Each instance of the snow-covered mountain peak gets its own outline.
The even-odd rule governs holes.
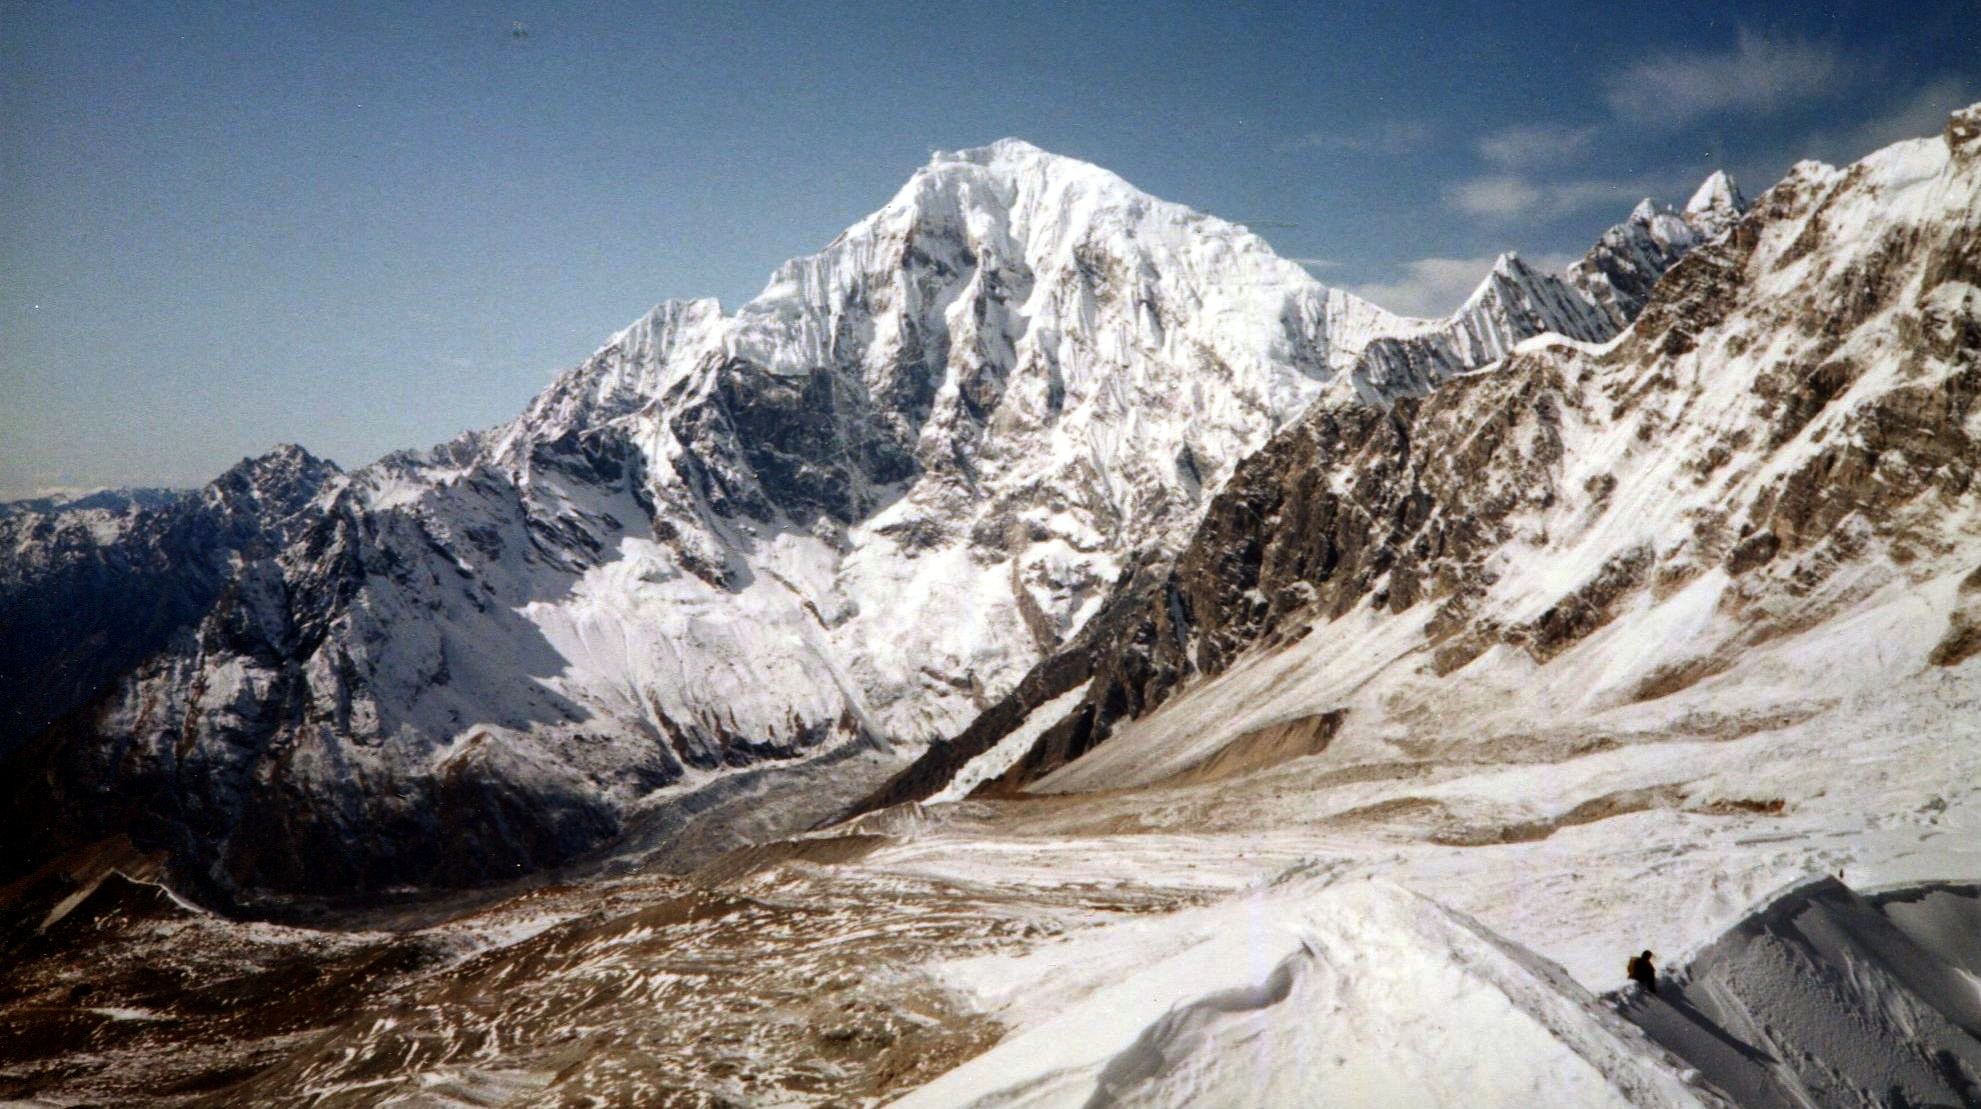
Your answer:
[[[1729,174],[1722,170],[1710,174],[1695,191],[1683,209],[1683,218],[1704,236],[1710,238],[1718,236],[1738,221],[1748,208],[1748,203]]]
[[[947,162],[965,162],[987,166],[995,162],[1032,163],[1053,160],[1087,166],[1091,164],[1047,151],[1024,139],[1013,136],[1007,136],[981,146],[952,151],[938,150],[931,153],[930,165],[938,165]]]
[[[365,483],[372,507],[433,503],[421,483],[477,482],[482,459],[523,492],[546,562],[566,567],[603,563],[569,603],[542,603],[531,617],[575,666],[558,688],[600,716],[620,717],[625,688],[644,689],[639,708],[699,766],[734,736],[796,745],[870,735],[915,739],[955,729],[1091,612],[1126,560],[1173,547],[1233,464],[1345,373],[1372,337],[1422,326],[1319,283],[1245,228],[1151,196],[1105,169],[1015,140],[932,157],[884,204],[816,252],[780,265],[759,295],[726,317],[714,300],[666,302],[615,335],[474,453],[443,452]],[[613,568],[612,534],[643,516],[635,569]],[[700,621],[694,611],[742,606],[748,619]],[[625,657],[599,657],[601,636],[636,644]],[[789,646],[762,648],[766,627]],[[580,518],[589,538],[570,548]]]
[[[726,320],[715,298],[664,301],[608,339],[582,363],[559,376],[514,422],[495,433],[496,454],[509,455],[532,439],[553,438],[575,428],[619,418],[640,409],[716,343]]]
[[[1581,341],[1605,342],[1629,324],[1643,307],[1653,285],[1685,253],[1724,234],[1746,211],[1746,202],[1728,175],[1717,171],[1698,187],[1683,213],[1645,197],[1561,276],[1534,269],[1513,252],[1502,253],[1465,303],[1447,319],[1414,321],[1399,329],[1392,320],[1384,333],[1369,344],[1350,376],[1355,393],[1365,400],[1383,402],[1405,395],[1422,394],[1452,375],[1496,361],[1530,337],[1550,332]]]
[[[595,353],[601,353],[616,347],[630,353],[638,351],[664,353],[678,337],[720,318],[723,314],[719,300],[713,298],[695,298],[686,300],[672,299],[661,302],[634,323],[614,334]]]
[[[1062,227],[1078,232],[1086,229],[1068,225],[1135,221],[1152,208],[1163,207],[1187,211],[1142,191],[1113,172],[1074,157],[1052,153],[1020,139],[1006,138],[985,146],[955,151],[935,151],[927,164],[915,170],[887,204],[842,232],[819,256],[832,255],[850,241],[900,234],[911,228],[957,224],[979,242],[988,239],[997,228],[984,222],[985,218],[1019,231],[1018,243],[1029,241],[1029,233]],[[800,257],[786,264],[779,274],[808,260]],[[774,275],[766,296],[779,284]]]
[[[1634,208],[1628,219],[1607,231],[1587,255],[1568,269],[1568,283],[1609,317],[1613,328],[1620,329],[1636,316],[1659,277],[1683,254],[1726,233],[1744,214],[1748,205],[1727,173],[1718,170],[1703,181],[1680,212],[1645,198]]]
[[[1031,325],[1078,315],[1084,328],[1121,322],[1147,334],[1116,336],[1123,343],[1166,341],[1147,326],[1162,305],[1174,304],[1173,321],[1208,314],[1213,325],[1245,312],[1266,325],[1248,335],[1217,339],[1227,360],[1287,359],[1296,345],[1326,346],[1324,336],[1273,328],[1276,319],[1313,316],[1329,291],[1245,228],[1156,198],[1097,166],[1009,138],[988,146],[933,156],[884,207],[853,225],[818,254],[794,259],[778,268],[761,294],[739,311],[728,350],[778,373],[832,363],[848,339],[865,342],[866,323],[898,328],[914,312],[921,334],[946,329],[929,315],[989,295],[1009,309],[1015,340]],[[1147,309],[1117,322],[1092,313],[1103,301],[1142,301]],[[1231,330],[1206,325],[1204,339]]]
[[[800,484],[826,483],[834,492],[789,499],[790,480],[765,485],[744,472],[701,493],[718,514],[743,503],[761,520],[781,506],[804,528],[820,509],[847,525],[900,494],[899,484],[921,471],[1029,486],[1032,467],[1073,465],[1073,458],[1015,446],[1029,436],[1082,434],[1087,424],[1099,425],[1106,450],[1188,456],[1199,467],[1228,452],[1211,444],[1241,424],[1249,429],[1233,446],[1289,417],[1354,360],[1373,336],[1411,331],[1413,322],[1320,283],[1245,228],[1154,197],[1097,166],[1008,138],[987,146],[933,155],[883,207],[851,225],[820,251],[781,264],[758,296],[727,317],[713,300],[667,302],[615,335],[583,364],[563,376],[495,439],[513,467],[528,444],[631,416],[668,394],[667,410],[651,413],[677,439],[683,405],[728,408],[721,420],[692,420],[727,441],[723,454],[762,453],[743,438],[776,434],[757,419],[782,420],[763,409],[742,418],[732,407],[773,379],[803,386],[803,405],[825,404],[822,391],[838,394],[824,420],[847,429],[825,459],[788,459]],[[1169,500],[1213,475],[1186,468]],[[1175,399],[1217,384],[1186,414]],[[1141,441],[1159,423],[1162,441]]]
[[[1689,217],[1710,213],[1732,213],[1736,215],[1745,211],[1748,205],[1733,178],[1725,170],[1718,170],[1709,175],[1694,192],[1682,210]]]
[[[881,208],[854,223],[818,252],[781,264],[758,296],[727,317],[713,300],[667,302],[621,331],[537,399],[522,419],[496,436],[508,456],[526,442],[630,415],[680,384],[683,401],[722,392],[718,378],[742,367],[793,382],[824,371],[866,397],[892,444],[881,450],[939,468],[977,456],[984,431],[1108,418],[1126,397],[1174,396],[1178,382],[1109,391],[1105,382],[1121,373],[1136,381],[1159,363],[1172,378],[1188,364],[1214,363],[1231,399],[1273,425],[1313,397],[1326,381],[1350,367],[1371,338],[1421,326],[1346,293],[1326,288],[1248,229],[1154,197],[1101,167],[1015,139],[934,155]],[[899,482],[911,467],[887,461],[867,475],[876,487]],[[1085,404],[1105,397],[1106,411]]]
[[[282,442],[275,445],[259,457],[243,459],[239,465],[244,466],[296,469],[314,466],[322,461],[301,445],[290,442]]]
[[[1963,155],[1981,147],[1981,102],[1953,111],[1950,115],[1942,136],[1944,142],[1950,151]]]
[[[898,208],[945,210],[986,204],[1007,209],[1009,222],[1024,232],[1020,239],[1030,243],[1034,234],[1047,236],[1047,242],[1032,244],[1047,249],[1109,230],[1154,231],[1187,229],[1190,234],[1222,239],[1256,240],[1245,228],[1152,195],[1110,170],[1075,157],[1050,152],[1019,138],[1006,138],[982,147],[934,153],[929,163],[916,172],[879,216]],[[1299,266],[1289,265],[1287,270],[1312,280]],[[1262,241],[1246,244],[1270,254]]]
[[[341,475],[342,471],[334,462],[320,458],[295,443],[281,443],[258,457],[244,458],[207,486],[203,495],[211,502],[246,497],[260,502],[264,508],[276,508],[279,515],[287,515],[311,500],[322,487]]]
[[[1578,306],[1568,303],[1572,295],[1551,288],[1560,284],[1559,279],[1532,266],[1515,251],[1501,252],[1486,276],[1452,317],[1452,321],[1463,321],[1484,312],[1494,314],[1495,321],[1505,322],[1507,318],[1503,310],[1509,303],[1530,300],[1538,289],[1550,287],[1543,295],[1551,299],[1564,296],[1564,310],[1536,317],[1532,323],[1543,331],[1556,331],[1581,339],[1601,338],[1597,335],[1585,334],[1578,323],[1587,312],[1587,305]],[[1513,327],[1510,332],[1525,329]]]

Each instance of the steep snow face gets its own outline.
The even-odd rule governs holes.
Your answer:
[[[1643,307],[1658,279],[1689,251],[1728,232],[1746,207],[1727,175],[1718,172],[1700,186],[1682,216],[1643,199],[1626,221],[1607,230],[1592,249],[1560,276],[1533,269],[1515,254],[1503,254],[1466,303],[1446,320],[1368,342],[1349,377],[1359,398],[1378,404],[1427,393],[1451,377],[1504,359],[1525,341],[1548,333],[1585,342],[1607,342],[1629,325]]]
[[[1318,283],[1244,229],[1147,195],[1099,168],[1011,140],[933,159],[889,203],[818,253],[783,265],[758,298],[726,318],[709,302],[662,306],[561,382],[499,439],[514,466],[520,444],[548,442],[573,426],[614,427],[640,448],[657,545],[625,551],[646,570],[608,569],[565,602],[533,603],[528,615],[574,667],[557,687],[575,701],[622,718],[635,703],[656,729],[706,747],[803,734],[807,743],[866,733],[913,741],[955,733],[1088,618],[1129,560],[1175,548],[1235,462],[1324,392],[1386,401],[1504,356],[1519,342],[1546,331],[1591,341],[1609,337],[1616,323],[1565,283],[1507,256],[1450,321],[1408,321]],[[1398,372],[1369,352],[1397,334],[1437,344],[1436,372]]]
[[[1368,344],[1351,375],[1357,396],[1366,403],[1385,404],[1404,397],[1423,395],[1455,375],[1493,363],[1511,354],[1520,342],[1548,333],[1593,343],[1611,338],[1627,319],[1614,319],[1605,308],[1559,277],[1535,270],[1515,254],[1503,254],[1470,298],[1446,321],[1403,335],[1381,337]]]
[[[1731,177],[1724,171],[1715,171],[1695,191],[1682,210],[1684,221],[1706,237],[1715,237],[1730,228],[1748,208],[1748,204]]]
[[[559,435],[632,414],[663,391],[668,375],[701,358],[717,339],[723,316],[718,302],[711,298],[663,302],[633,324],[610,337],[588,360],[562,375],[530,404],[522,416],[496,434],[496,455],[511,458],[532,439],[555,439]]]
[[[627,602],[590,605],[590,640],[615,619],[625,658],[582,649],[553,605],[532,614],[585,673],[581,684],[659,691],[671,718],[701,730],[753,736],[788,731],[793,708],[804,723],[842,721],[911,741],[955,730],[1086,617],[1129,553],[1172,544],[1234,461],[1314,398],[1374,333],[1406,323],[1318,283],[1243,229],[1150,197],[1103,170],[1009,140],[978,150],[936,156],[885,206],[819,252],[781,267],[758,298],[724,319],[708,304],[662,307],[557,386],[502,441],[541,442],[578,415],[593,426],[617,412],[644,454],[663,541],[644,556],[688,571],[673,587],[615,570],[598,588]],[[694,680],[694,655],[765,658],[765,644],[808,638],[813,675],[754,673],[714,684]],[[692,607],[706,585],[705,605],[745,607],[748,617],[684,630],[697,649],[653,625],[654,612]],[[684,659],[690,671],[656,682],[652,650]]]
[[[1161,383],[1164,364],[1218,358],[1232,368],[1231,388],[1272,405],[1276,391],[1302,388],[1285,370],[1312,379],[1348,362],[1373,331],[1396,325],[1379,312],[1323,288],[1244,229],[1149,196],[1099,168],[1008,139],[984,148],[935,156],[885,207],[841,234],[824,252],[782,266],[762,294],[738,313],[725,350],[773,373],[798,374],[856,359],[875,394],[913,389],[900,375],[917,367],[901,356],[923,340],[929,363],[959,362],[948,381],[930,382],[939,394],[994,387],[984,374],[1008,375],[1036,361],[1061,367],[1068,409],[1077,407],[1122,362],[1137,386]],[[986,395],[977,406],[987,411],[999,406]]]

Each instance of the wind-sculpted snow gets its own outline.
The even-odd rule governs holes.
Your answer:
[[[1383,881],[1338,885],[1307,876],[1173,920],[1181,947],[896,1102],[900,1107],[986,1107],[1358,1104],[1538,1106],[1713,1106],[1725,1104],[1714,1091],[1691,1083],[1682,1062],[1655,1049],[1561,970],[1467,918]]]
[[[1867,898],[1826,876],[1788,890],[1697,953],[1649,994],[1632,989],[1622,994],[1623,1014],[1744,1106],[1760,1109],[1814,1105],[1953,1105],[1981,1101],[1981,996],[1974,987],[1981,968],[1972,944],[1981,920],[1981,888],[1969,885],[1908,887]]]
[[[1321,398],[1349,404],[1421,394],[1545,331],[1599,340],[1616,324],[1569,283],[1507,258],[1451,320],[1409,320],[1317,282],[1246,229],[1146,195],[1107,171],[1012,140],[932,159],[888,204],[813,254],[780,267],[759,297],[728,315],[712,300],[663,303],[559,378],[512,423],[322,481],[242,526],[253,541],[171,534],[170,505],[66,546],[77,524],[12,514],[20,595],[67,605],[78,589],[121,591],[146,606],[165,588],[150,571],[109,580],[78,568],[144,548],[185,596],[112,650],[80,642],[35,682],[60,692],[44,715],[16,715],[19,737],[42,733],[18,765],[20,862],[115,831],[167,848],[204,898],[277,911],[282,893],[371,896],[384,888],[485,883],[567,861],[628,836],[682,865],[732,840],[739,820],[763,835],[827,816],[833,798],[863,794],[929,741],[959,734],[1092,619],[1119,584],[1173,557],[1238,463]],[[815,786],[724,783],[781,764],[819,777]],[[31,651],[36,619],[11,625],[9,650]]]

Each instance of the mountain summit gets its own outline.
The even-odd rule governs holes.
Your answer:
[[[1708,234],[1716,234],[1724,230],[1747,210],[1748,204],[1731,177],[1724,171],[1715,171],[1698,188],[1683,208],[1685,218]]]

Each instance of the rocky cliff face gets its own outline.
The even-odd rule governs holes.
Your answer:
[[[870,801],[877,806],[922,795],[1044,703],[1085,684],[1085,693],[989,790],[1098,788],[1152,782],[1200,769],[1245,735],[1322,712],[1353,741],[1420,749],[1544,736],[1556,720],[1587,721],[1712,680],[1761,644],[1803,641],[1812,672],[1862,649],[1843,625],[1872,597],[1898,597],[1941,626],[1918,668],[1957,666],[1981,650],[1974,617],[1981,517],[1974,484],[1981,380],[1981,105],[1954,115],[1943,136],[1898,144],[1846,169],[1804,162],[1716,240],[1689,252],[1657,282],[1631,328],[1614,344],[1537,340],[1495,367],[1384,407],[1323,401],[1240,465],[1173,566],[1148,571],[1062,654],[1035,671],[992,725],[931,753]],[[1725,691],[1729,718],[1752,706],[1762,721],[1778,675]],[[1605,272],[1620,304],[1629,300],[1615,251],[1601,249],[1580,275]],[[1733,190],[1709,181],[1692,213],[1726,211]],[[1617,241],[1654,233],[1659,215]]]
[[[345,474],[287,449],[247,464],[191,501],[89,530],[32,512],[8,517],[8,661],[45,714],[15,708],[15,849],[24,862],[64,842],[118,832],[171,852],[181,878],[218,902],[493,882],[626,838],[684,853],[830,814],[934,738],[961,732],[1092,620],[1120,582],[1167,565],[1239,462],[1321,398],[1338,407],[1417,395],[1545,330],[1596,340],[1615,330],[1607,314],[1570,284],[1507,259],[1451,320],[1407,320],[1317,282],[1244,229],[1153,198],[1100,169],[1009,141],[934,159],[887,206],[773,276],[762,296],[727,316],[712,300],[664,303],[559,379],[511,424]],[[59,633],[62,610],[93,607],[92,640]],[[1399,362],[1371,352],[1393,339],[1433,353]]]

